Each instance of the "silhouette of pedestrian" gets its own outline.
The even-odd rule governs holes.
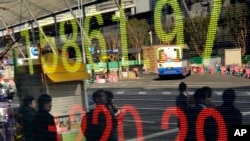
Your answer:
[[[107,91],[103,90],[98,90],[94,92],[92,96],[94,103],[95,101],[96,106],[93,110],[89,111],[86,116],[87,116],[87,126],[86,130],[83,134],[85,135],[87,141],[100,141],[101,138],[104,133],[105,129],[107,125],[108,120],[111,120],[112,122],[112,130],[114,127],[114,119],[115,121],[114,115],[113,117],[110,109],[109,111],[108,104]],[[101,105],[103,112],[98,113],[98,117],[93,117],[93,114],[96,108],[100,107]],[[117,141],[115,140],[114,139],[112,133],[107,136],[108,140],[106,141]],[[107,119],[107,118],[104,113],[107,110],[111,117],[111,119]],[[98,120],[98,124],[93,124],[93,118],[97,118]],[[82,124],[84,124],[83,121]],[[83,125],[82,127],[84,127]],[[83,132],[83,129],[82,130]]]
[[[186,83],[182,82],[179,84],[179,92],[180,92],[179,94],[176,98],[176,107],[180,108],[181,110],[186,111],[186,110],[188,106],[188,98],[187,87]]]
[[[36,141],[55,141],[57,140],[56,135],[57,137],[56,131],[56,127],[55,123],[54,118],[49,112],[51,111],[52,107],[52,98],[50,95],[46,94],[42,94],[38,99],[38,105],[39,109],[33,120],[33,126],[34,136]]]
[[[203,91],[207,96],[206,106],[209,107],[215,107],[214,103],[211,101],[212,95],[212,89],[209,87],[206,86],[202,87]]]
[[[32,124],[33,119],[36,114],[36,105],[35,98],[32,96],[26,96],[23,100],[23,105],[20,109],[19,113],[21,114],[21,121],[23,132],[22,130],[24,137],[24,141],[35,141],[33,133],[33,122]]]
[[[207,95],[204,93],[203,89],[197,89],[194,94],[193,96],[195,104],[194,106],[190,107],[188,107],[186,114],[187,114],[188,124],[188,130],[187,141],[196,141],[196,124],[197,118],[201,110],[207,108],[206,104],[207,100]]]
[[[223,92],[222,97],[223,103],[222,105],[217,107],[218,111],[220,112],[224,119],[225,124],[227,128],[228,133],[229,131],[230,125],[242,125],[242,115],[239,109],[235,107],[236,98],[236,94],[234,90],[232,89],[227,89]]]

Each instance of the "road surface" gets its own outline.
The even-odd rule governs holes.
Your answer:
[[[156,75],[145,75],[138,79],[130,80],[122,80],[118,83],[95,84],[89,85],[88,84],[89,88],[87,90],[89,97],[96,89],[107,89],[112,91],[115,95],[115,101],[120,108],[125,105],[129,105],[135,107],[139,114],[141,119],[143,129],[144,141],[174,141],[178,133],[176,117],[172,117],[169,122],[169,130],[161,130],[161,119],[164,111],[168,108],[175,105],[175,98],[178,94],[178,84],[183,81],[188,84],[189,90],[189,94],[192,95],[197,88],[204,86],[210,86],[213,90],[212,100],[216,105],[220,105],[222,103],[221,96],[223,91],[227,88],[232,88],[236,90],[237,94],[237,98],[236,105],[241,111],[243,115],[243,123],[250,125],[250,93],[249,89],[250,79],[240,78],[228,75],[193,75],[184,79],[178,79],[158,80]],[[124,127],[125,139],[128,141],[137,141],[136,128],[135,124],[141,121],[135,120],[130,114],[126,114],[124,121],[125,121]]]

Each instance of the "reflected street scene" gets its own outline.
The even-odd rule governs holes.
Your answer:
[[[132,0],[0,0],[0,9],[1,13],[0,22],[0,141],[166,141],[248,141],[250,136],[250,0],[244,0],[239,1],[229,0]]]

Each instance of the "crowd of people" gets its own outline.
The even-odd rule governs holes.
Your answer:
[[[51,111],[52,107],[52,97],[47,94],[43,94],[38,98],[37,102],[38,106],[38,110],[36,110],[36,101],[34,97],[32,96],[28,96],[24,98],[22,107],[21,107],[19,112],[21,116],[21,124],[23,128],[22,129],[23,131],[24,141],[55,141],[57,140],[57,136],[55,123],[54,118],[49,112]]]
[[[227,89],[223,92],[222,96],[223,104],[217,107],[211,100],[212,94],[212,89],[208,87],[204,87],[197,89],[193,95],[189,95],[187,85],[183,82],[179,83],[179,88],[180,94],[176,98],[176,107],[180,108],[186,115],[188,123],[188,133],[185,141],[196,141],[196,122],[198,114],[204,109],[209,108],[213,108],[220,112],[224,120],[225,126],[228,131],[230,125],[242,125],[242,115],[239,109],[235,107],[236,94],[233,89]],[[92,96],[93,101],[95,106],[90,109],[83,118],[87,118],[86,124],[83,119],[81,129],[87,141],[98,141],[104,137],[109,141],[118,141],[118,131],[117,129],[119,121],[118,122],[118,117],[121,112],[118,107],[114,103],[114,96],[112,92],[100,89],[94,92]],[[57,141],[57,131],[54,117],[50,113],[52,105],[52,96],[44,94],[39,97],[37,101],[38,105],[38,110],[36,110],[36,101],[34,97],[28,96],[24,98],[23,105],[20,109],[20,113],[22,117],[22,123],[23,129],[24,141]],[[216,121],[210,116],[205,122],[204,130],[205,136],[207,141],[212,141],[217,140],[218,134]],[[103,137],[103,132],[108,127],[108,122],[112,122],[110,129],[110,133]],[[97,114],[97,116],[95,112],[97,109],[102,111]],[[180,127],[180,123],[178,120],[178,127]],[[96,123],[96,118],[99,123]]]
[[[187,85],[183,82],[179,84],[179,89],[180,93],[176,98],[176,106],[179,108],[186,114],[188,123],[188,132],[187,136],[186,141],[196,141],[197,139],[196,140],[197,135],[196,134],[197,118],[200,112],[204,109],[209,108],[213,108],[217,110],[222,116],[223,117],[227,132],[228,134],[231,125],[241,125],[242,123],[242,115],[239,109],[235,107],[236,94],[234,90],[232,89],[227,89],[223,92],[222,96],[223,104],[219,106],[215,106],[215,104],[211,101],[212,93],[212,89],[208,87],[204,87],[197,89],[193,95],[188,95],[188,90]],[[217,140],[218,134],[217,125],[216,121],[212,118],[208,118],[205,122],[204,131],[206,139],[206,141],[213,141]]]
[[[37,105],[34,96],[27,96],[23,99],[23,103],[19,111],[19,113],[21,116],[22,133],[24,137],[24,141],[57,141],[58,137],[56,128],[55,119],[50,113],[52,106],[52,97],[47,94],[43,94],[37,99],[38,106],[38,110],[36,110]],[[111,116],[112,125],[111,134],[107,136],[107,141],[118,141],[117,124],[117,116],[119,115],[120,111],[114,103],[113,98],[115,97],[111,91],[102,90],[98,90],[92,94],[92,98],[95,106],[91,108],[89,112],[86,114],[87,120],[87,128],[83,131],[86,139],[89,141],[99,141],[106,127],[106,120],[105,113],[100,113],[98,116],[98,124],[93,124],[93,114],[95,109],[99,107],[104,111],[106,110]],[[80,126],[83,127],[85,126]]]

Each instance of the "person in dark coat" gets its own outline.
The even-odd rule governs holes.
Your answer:
[[[207,96],[204,92],[203,89],[197,89],[194,94],[193,96],[195,104],[194,106],[190,107],[187,108],[187,113],[186,111],[188,122],[188,132],[187,136],[186,141],[196,141],[196,124],[197,118],[201,110],[205,109],[206,108],[207,108],[206,104],[207,100]]]
[[[93,100],[96,104],[96,108],[94,109],[89,112],[86,114],[87,118],[87,126],[85,131],[84,133],[82,128],[82,131],[87,141],[100,141],[101,138],[105,136],[103,136],[104,134],[107,138],[107,141],[114,141],[112,137],[112,133],[105,135],[105,133],[104,133],[107,123],[108,120],[111,120],[111,122],[114,123],[113,121],[114,119],[111,112],[107,106],[108,103],[106,91],[102,90],[98,90],[94,92],[92,96]],[[93,117],[93,114],[95,110],[97,108],[101,106],[103,108],[102,110],[103,112],[99,112],[98,117]],[[108,114],[110,114],[111,119],[107,119],[107,118],[104,113],[103,114],[104,111],[108,111]],[[93,118],[98,118],[98,123],[97,125],[93,124]],[[112,130],[114,125],[112,124]],[[83,121],[82,124],[84,124]],[[83,126],[82,126],[80,127],[85,127]]]
[[[33,122],[32,124],[33,119],[36,114],[36,105],[35,98],[32,96],[26,96],[23,100],[23,106],[21,107],[19,112],[21,116],[22,132],[24,137],[24,141],[35,141],[33,133]]]
[[[114,100],[114,96],[112,92],[110,91],[106,91],[107,99],[107,107],[108,107],[110,111],[112,116],[112,120],[113,126],[110,137],[109,136],[109,141],[118,141],[118,132],[117,125],[118,127],[117,122],[118,122],[117,118],[120,113],[120,111],[117,106],[116,104],[115,106]]]
[[[222,105],[217,107],[217,110],[220,112],[224,119],[225,124],[227,128],[227,132],[229,132],[230,125],[242,125],[242,115],[240,111],[235,105],[236,98],[236,94],[234,90],[232,89],[228,89],[224,91],[222,95],[223,103]]]
[[[175,100],[176,104],[176,107],[181,109],[185,114],[188,106],[188,104],[189,100],[187,91],[187,87],[186,83],[182,82],[179,84],[179,90],[180,94],[176,97],[176,102]],[[180,128],[180,123],[178,118],[177,125],[178,123],[178,128]]]
[[[34,136],[36,141],[55,141],[57,140],[56,127],[55,123],[54,118],[49,112],[51,111],[52,105],[52,100],[51,96],[46,94],[42,94],[38,99],[38,105],[39,109],[33,120],[33,128]]]
[[[207,102],[206,105],[207,107],[211,108],[215,107],[215,106],[211,99],[212,97],[212,89],[209,87],[205,86],[201,88],[204,89],[202,90],[206,93],[207,97],[208,98],[206,102]]]
[[[188,106],[188,98],[187,91],[187,87],[186,83],[182,82],[179,84],[179,90],[180,94],[176,97],[176,107],[180,108],[181,110],[186,111],[186,109]]]

